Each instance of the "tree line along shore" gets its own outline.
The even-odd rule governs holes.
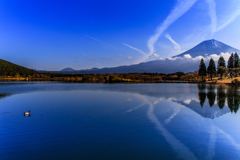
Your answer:
[[[218,61],[217,67],[216,69],[215,61],[211,58],[208,65],[207,69],[203,58],[201,59],[198,72],[198,75],[202,77],[201,82],[206,82],[206,79],[210,79],[213,83],[217,83],[217,80],[222,80],[223,82],[230,78],[231,79],[233,79],[234,76],[236,78],[230,82],[234,84],[240,84],[240,82],[238,78],[238,76],[240,72],[240,62],[239,57],[237,53],[232,53],[229,58],[228,60],[227,67],[226,65],[224,57],[221,56]],[[218,77],[218,76],[220,77],[216,80],[215,76],[216,77]],[[213,78],[214,76],[215,80],[214,82]]]
[[[238,76],[240,72],[240,64],[239,57],[237,53],[232,53],[228,60],[227,67],[223,57],[219,57],[217,68],[213,59],[210,59],[208,67],[207,68],[204,62],[204,59],[201,59],[198,71],[186,73],[180,72],[173,73],[169,74],[157,73],[122,73],[92,74],[73,74],[53,73],[47,72],[49,73],[41,73],[12,63],[4,60],[0,60],[0,81],[15,81],[13,80],[22,81],[26,80],[31,81],[66,81],[71,82],[104,83],[231,83],[238,84],[240,80]]]

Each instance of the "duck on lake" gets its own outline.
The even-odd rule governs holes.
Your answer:
[[[30,111],[31,113],[30,109],[29,112],[24,112],[24,116],[30,116]]]

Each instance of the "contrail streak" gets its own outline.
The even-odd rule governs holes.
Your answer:
[[[206,0],[209,6],[209,13],[211,20],[211,24],[212,36],[217,30],[217,20],[216,9],[216,5],[215,0]]]
[[[164,21],[162,25],[161,26],[157,28],[156,33],[153,35],[152,35],[148,41],[147,45],[149,49],[149,56],[153,54],[155,52],[154,45],[159,38],[162,33],[173,23],[180,17],[188,11],[196,1],[197,0],[178,0],[178,2],[175,7],[172,11]]]
[[[181,48],[179,44],[173,40],[171,36],[168,34],[166,34],[165,37],[173,43],[175,49],[179,51],[181,50]]]
[[[90,36],[86,35],[83,34],[83,36],[87,37],[96,41],[107,44],[107,43],[97,39]]]
[[[146,53],[141,50],[131,46],[125,43],[121,43],[124,45],[132,49],[137,51],[141,54],[146,55]]]

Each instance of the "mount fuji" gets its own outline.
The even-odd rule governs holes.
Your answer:
[[[178,57],[182,57],[187,54],[188,54],[193,58],[197,57],[198,56],[204,56],[202,57],[208,56],[214,54],[220,55],[218,54],[223,53],[229,52],[228,53],[236,52],[240,53],[240,50],[237,49],[223,43],[213,39],[210,40],[207,40],[202,42],[193,48],[181,54],[174,56],[173,57],[173,58]]]

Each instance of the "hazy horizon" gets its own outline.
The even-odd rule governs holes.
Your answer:
[[[215,39],[240,50],[238,27],[240,23],[240,1],[236,0],[224,1],[206,0],[202,1],[196,0],[187,0],[179,1],[175,0],[163,1],[123,1],[119,2],[115,1],[60,1],[33,1],[27,0],[19,1],[15,0],[11,1],[3,0],[0,3],[0,32],[1,36],[0,41],[0,58],[26,67],[41,70],[62,70],[63,68],[70,67],[78,70],[82,69],[110,67],[114,67],[124,65],[129,65],[174,56],[188,50],[204,40]]]

